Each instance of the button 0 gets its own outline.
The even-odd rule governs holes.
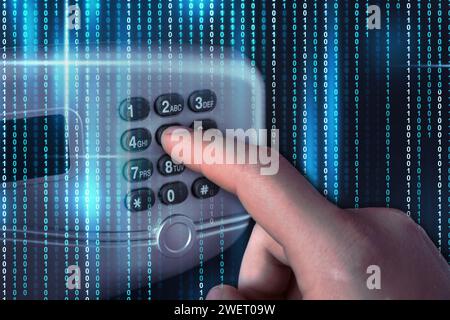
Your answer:
[[[174,183],[169,183],[162,186],[159,192],[159,197],[162,203],[168,205],[174,204],[178,204],[182,202],[187,199],[188,193],[188,189],[186,185],[182,182],[172,182]]]
[[[150,146],[151,142],[151,133],[147,129],[143,128],[139,128],[137,129],[133,129],[125,132],[122,136],[121,140],[121,144],[124,150],[131,152],[138,152],[146,150]]]
[[[132,212],[137,212],[149,210],[153,206],[155,202],[155,197],[154,193],[151,189],[145,188],[143,189],[139,189],[131,191],[126,197],[125,201],[126,209]]]
[[[190,127],[191,128],[196,131],[203,130],[201,131],[206,131],[210,129],[217,129],[217,123],[213,120],[208,119],[205,119],[201,120],[197,120],[192,123]]]
[[[180,174],[185,171],[185,166],[182,164],[178,164],[174,162],[173,161],[169,155],[163,155],[158,161],[157,166],[158,170],[162,176],[172,176]]]
[[[213,91],[209,90],[199,90],[201,91],[196,91],[191,94],[189,98],[189,107],[192,111],[197,112],[206,112],[211,111],[216,107],[217,101],[217,97],[215,93]]]
[[[214,197],[218,193],[220,189],[217,185],[205,178],[200,178],[196,180],[195,180],[192,186],[192,190],[193,194],[196,198],[203,199]]]
[[[126,121],[135,121],[142,120],[148,117],[150,110],[150,103],[144,98],[136,97],[132,97],[134,98],[129,98],[122,101],[119,108],[120,117]]]
[[[182,112],[184,108],[184,100],[181,95],[174,93],[162,95],[155,100],[155,110],[157,114],[164,117],[169,116],[173,116],[178,114]]]
[[[156,141],[159,145],[161,145],[161,141],[162,135],[165,129],[166,129],[172,126],[180,126],[180,124],[176,123],[172,123],[174,124],[170,124],[164,125],[158,128],[155,135]]]
[[[150,160],[146,159],[137,159],[127,162],[123,171],[124,177],[130,182],[140,182],[148,180],[152,176],[153,170],[153,166]]]

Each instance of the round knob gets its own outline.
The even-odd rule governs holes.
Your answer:
[[[195,226],[190,218],[182,215],[174,215],[176,216],[171,216],[164,220],[160,227],[157,237],[158,248],[166,256],[175,258],[184,255],[192,247],[195,235]]]

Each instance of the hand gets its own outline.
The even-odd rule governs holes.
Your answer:
[[[164,131],[162,139],[164,148],[176,161],[185,163],[190,169],[201,173],[222,188],[236,195],[256,222],[241,266],[238,288],[219,286],[212,289],[208,295],[208,299],[438,299],[450,299],[450,267],[421,227],[400,211],[389,209],[375,209],[343,210],[328,201],[311,186],[303,176],[284,159],[280,156],[280,171],[274,176],[261,176],[259,165],[224,165],[193,164],[187,153],[172,155],[175,146],[180,147],[175,126]],[[370,290],[367,284],[368,277],[368,266],[379,266],[381,289]],[[181,150],[191,150],[193,138],[190,130],[188,139],[182,140]],[[250,145],[246,148],[258,148]]]

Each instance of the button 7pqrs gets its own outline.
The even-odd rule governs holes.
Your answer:
[[[125,164],[123,172],[124,176],[128,182],[142,182],[148,180],[152,176],[153,172],[153,166],[151,161],[147,159],[143,158],[144,159],[137,159],[131,160]]]

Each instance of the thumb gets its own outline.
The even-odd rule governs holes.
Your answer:
[[[225,285],[218,285],[220,286],[213,287],[209,292],[206,298],[208,300],[246,300],[244,296],[235,288],[231,286]]]

